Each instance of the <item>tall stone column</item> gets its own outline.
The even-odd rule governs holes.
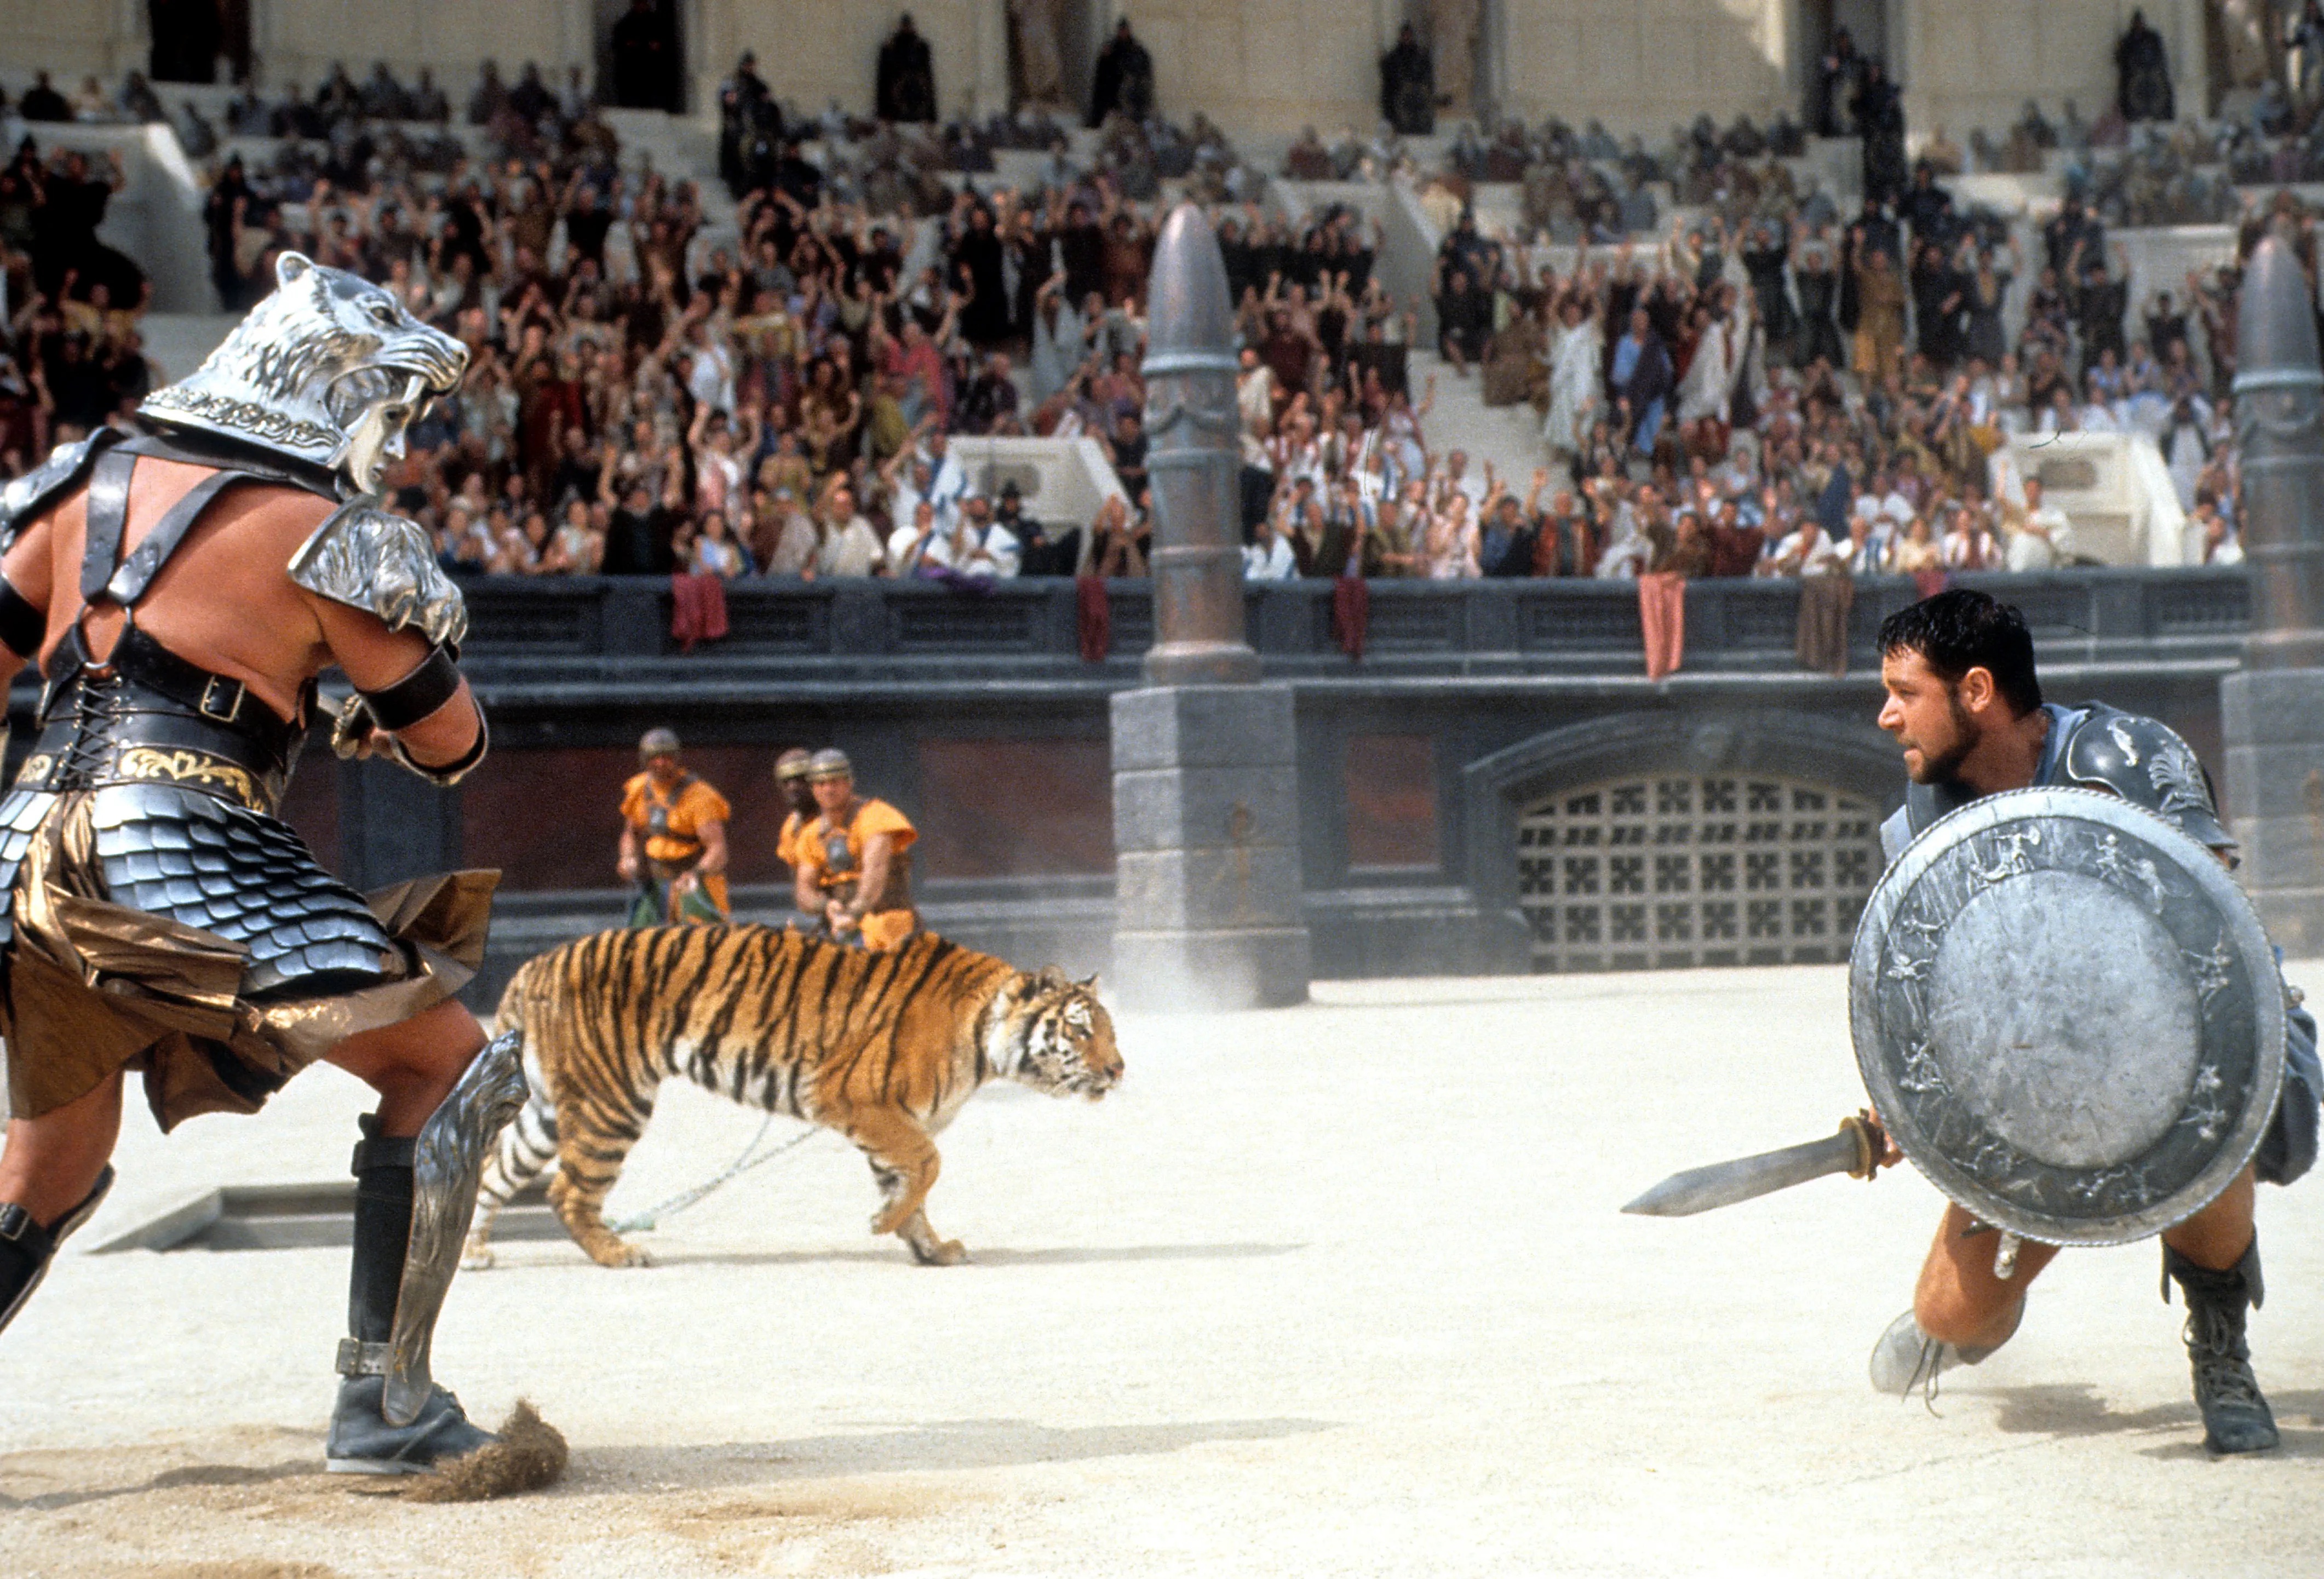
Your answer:
[[[1260,683],[1259,659],[1245,640],[1232,309],[1218,244],[1200,209],[1181,204],[1160,235],[1148,291],[1148,425],[1154,525],[1151,567],[1157,642],[1144,660],[1146,688],[1116,694],[1111,709],[1118,909],[1113,956],[1116,995],[1126,1009],[1225,1011],[1305,1001],[1310,947],[1302,913],[1294,710],[1288,686]]]
[[[2252,585],[2253,620],[2241,671],[2222,680],[2222,718],[2231,827],[2243,845],[2245,883],[2276,943],[2295,956],[2324,952],[2324,368],[2320,370],[2312,291],[2294,254],[2284,241],[2272,235],[2259,244],[2245,273],[2240,302],[2235,420],[2243,477],[2243,543]]]

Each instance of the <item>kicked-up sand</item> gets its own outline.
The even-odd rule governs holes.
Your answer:
[[[497,1268],[456,1280],[436,1344],[438,1374],[488,1422],[524,1395],[571,1439],[571,1475],[552,1492],[491,1505],[422,1506],[319,1471],[346,1284],[345,1251],[87,1254],[87,1247],[207,1185],[344,1177],[361,1088],[329,1069],[305,1075],[260,1119],[199,1119],[166,1142],[132,1117],[115,1195],[0,1344],[0,1574],[302,1579],[337,1575],[1153,1574],[2286,1574],[2317,1570],[2324,1533],[2324,1184],[2260,1195],[2269,1303],[2252,1321],[2256,1362],[2285,1436],[2273,1455],[2208,1462],[2154,1245],[2068,1253],[2040,1279],[2017,1340],[1979,1369],[1950,1374],[1932,1408],[1870,1392],[1866,1354],[1907,1297],[1940,1199],[1909,1168],[1869,1186],[1839,1177],[1687,1221],[1622,1217],[1618,1204],[1674,1169],[1825,1134],[1864,1101],[1847,1041],[1842,970],[1812,968],[1568,978],[1323,984],[1309,1007],[1219,1019],[1125,1021],[1126,1082],[1098,1106],[991,1088],[945,1135],[931,1221],[968,1245],[972,1265],[927,1270],[865,1231],[875,1191],[853,1148],[824,1133],[644,1237],[659,1265],[604,1271],[566,1242],[503,1242]],[[759,1116],[673,1086],[613,1203],[619,1216],[715,1173],[758,1131]]]

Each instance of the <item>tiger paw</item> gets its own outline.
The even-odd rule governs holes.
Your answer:
[[[472,1233],[464,1244],[460,1266],[465,1270],[488,1270],[496,1264],[496,1258],[488,1242]]]
[[[601,1266],[615,1269],[649,1267],[653,1264],[648,1252],[641,1248],[609,1235],[602,1242],[585,1246],[591,1258]]]
[[[926,1266],[951,1266],[965,1263],[968,1259],[964,1246],[959,1241],[938,1241],[927,1243],[911,1242],[910,1247],[917,1263]]]

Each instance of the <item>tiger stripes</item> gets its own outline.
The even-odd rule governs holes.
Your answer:
[[[844,1133],[865,1153],[884,1200],[872,1229],[900,1235],[921,1262],[945,1265],[964,1258],[960,1244],[936,1237],[923,1211],[940,1164],[933,1139],[981,1085],[1001,1076],[1058,1094],[1101,1097],[1122,1074],[1110,1020],[1089,983],[1073,983],[1054,968],[1032,974],[925,931],[890,953],[873,953],[756,924],[615,929],[580,939],[528,961],[503,993],[494,1031],[521,1030],[530,1097],[485,1168],[466,1264],[489,1266],[491,1222],[512,1196],[553,1165],[548,1199],[574,1239],[595,1260],[610,1267],[644,1264],[645,1253],[610,1231],[603,1204],[650,1121],[661,1082],[680,1077],[745,1106],[792,1115]]]

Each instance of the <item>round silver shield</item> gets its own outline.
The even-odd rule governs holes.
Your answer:
[[[2250,903],[2212,854],[2155,815],[2101,790],[2044,787],[1987,796],[1930,826],[1893,865],[1870,897],[1853,942],[1849,986],[1852,1039],[1868,1092],[1895,1142],[1942,1193],[1978,1218],[2035,1242],[2109,1245],[2150,1236],[2181,1222],[2214,1200],[2250,1159],[2272,1118],[2283,1075],[2284,1002],[2272,947]]]

